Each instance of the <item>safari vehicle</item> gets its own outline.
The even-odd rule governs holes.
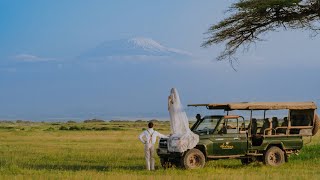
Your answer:
[[[272,103],[260,102],[245,102],[243,103],[207,104],[192,104],[187,106],[203,106],[210,110],[224,110],[227,115],[209,115],[197,120],[191,129],[194,133],[198,134],[200,139],[195,148],[186,151],[182,153],[168,151],[168,139],[164,138],[160,139],[157,153],[160,158],[163,167],[170,167],[174,165],[189,169],[200,168],[204,166],[206,161],[212,160],[232,158],[240,159],[243,165],[256,161],[263,162],[264,164],[272,166],[278,166],[288,161],[288,157],[293,154],[298,154],[302,148],[304,143],[304,137],[311,137],[316,134],[319,128],[320,124],[319,118],[316,112],[317,107],[315,103],[311,102],[299,102],[295,103],[291,102],[276,102]],[[271,110],[283,110],[287,111],[286,117],[278,117],[266,118],[266,113]],[[229,112],[236,110],[238,112],[249,111],[250,115],[246,121],[244,117],[237,115],[229,115]],[[257,118],[253,117],[256,111],[263,111],[263,117]]]

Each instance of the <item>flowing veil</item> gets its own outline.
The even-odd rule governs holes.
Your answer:
[[[175,88],[172,88],[170,94],[168,98],[168,109],[170,117],[170,126],[172,135],[169,137],[168,150],[171,152],[183,152],[189,149],[190,149],[194,148],[199,141],[199,136],[195,134],[190,130],[187,116],[182,106],[178,92]]]

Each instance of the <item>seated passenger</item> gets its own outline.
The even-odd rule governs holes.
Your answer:
[[[257,122],[256,118],[252,118],[252,125],[249,125],[249,128],[251,128],[251,134],[253,135],[257,133]]]
[[[218,132],[218,134],[227,134],[227,127],[225,122],[224,122],[222,127]]]
[[[287,117],[284,117],[283,121],[284,120],[281,125],[281,127],[288,127],[288,118]],[[286,129],[284,128],[282,128],[278,130],[279,133],[283,133],[286,134]]]
[[[276,133],[276,128],[280,126],[279,125],[278,118],[277,117],[273,117],[272,120],[272,130],[273,128],[272,132],[273,134]]]
[[[271,123],[269,122],[272,120],[268,120],[271,118],[268,118],[264,119],[264,122],[262,128],[260,129],[260,133],[263,134],[264,134],[264,132],[265,130],[270,128]],[[265,133],[268,134],[268,132]]]
[[[287,127],[288,125],[288,118],[287,117],[284,117],[283,121],[284,120],[282,124],[281,123],[281,127]]]
[[[272,128],[274,129],[279,126],[278,118],[277,117],[273,117],[272,120]]]
[[[241,131],[245,131],[246,130],[245,127],[245,123],[242,123],[239,129]]]

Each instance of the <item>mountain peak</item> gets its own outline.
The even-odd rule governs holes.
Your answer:
[[[109,41],[105,41],[81,56],[83,58],[98,58],[115,57],[142,56],[146,57],[150,56],[155,57],[159,56],[160,57],[176,57],[180,56],[184,57],[192,55],[190,53],[177,49],[167,47],[154,40],[150,38],[140,37],[134,37],[134,38],[118,40]]]
[[[134,37],[136,38],[132,38],[128,40],[128,43],[132,43],[135,47],[139,48],[139,47],[147,50],[148,49],[152,49],[157,50],[155,49],[161,50],[165,50],[166,48],[156,41],[150,38],[138,37]]]

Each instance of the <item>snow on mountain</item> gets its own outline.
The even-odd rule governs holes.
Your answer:
[[[110,41],[106,41],[100,44],[96,47],[90,50],[81,56],[83,58],[96,58],[115,57],[119,57],[123,56],[127,57],[134,56],[132,57],[140,56],[149,57],[147,56],[174,57],[184,57],[191,56],[191,53],[181,50],[167,47],[152,39],[148,38],[140,37],[136,37],[136,38],[117,40]]]

